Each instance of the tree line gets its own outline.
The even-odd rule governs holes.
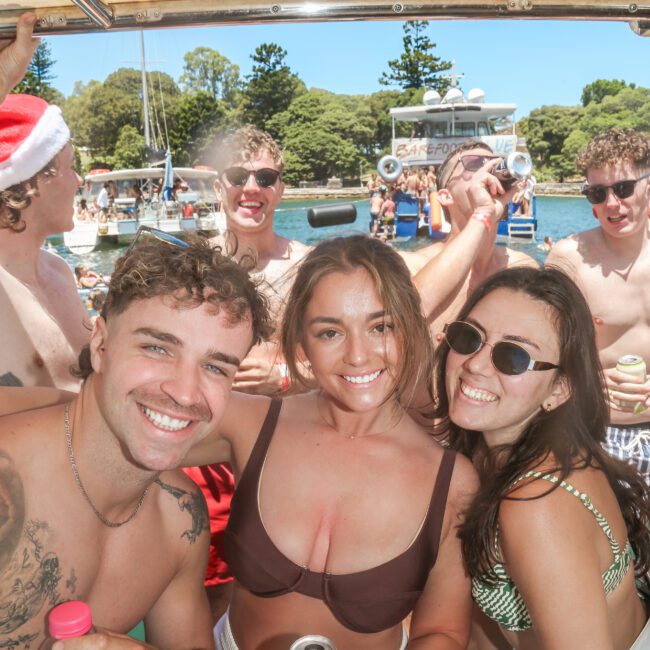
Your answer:
[[[214,145],[225,132],[247,122],[269,131],[285,149],[287,183],[297,185],[299,181],[326,181],[328,177],[358,178],[360,170],[373,170],[379,157],[390,150],[391,126],[389,108],[421,103],[424,92],[432,88],[444,94],[451,82],[444,74],[452,63],[434,55],[435,45],[427,35],[428,21],[408,21],[403,24],[403,53],[389,62],[378,83],[391,88],[368,95],[344,95],[317,88],[308,88],[286,63],[287,52],[276,43],[263,43],[250,55],[253,62],[251,73],[242,78],[239,67],[213,48],[198,47],[184,55],[183,72],[177,81],[164,72],[146,72],[154,150],[145,150],[141,71],[122,67],[102,81],[77,82],[72,94],[66,98],[53,87],[54,65],[47,41],[41,41],[24,80],[15,91],[39,95],[61,106],[77,147],[86,153],[80,164],[81,171],[98,167],[122,168],[140,167],[153,158],[159,159],[169,143],[175,166],[212,163]],[[562,181],[577,176],[574,157],[593,135],[612,126],[630,127],[650,133],[650,89],[617,80],[596,80],[583,89],[580,106],[541,106],[517,123],[517,132],[524,136],[535,163],[537,180]],[[406,130],[398,135],[408,135],[408,124],[398,122],[397,126]]]

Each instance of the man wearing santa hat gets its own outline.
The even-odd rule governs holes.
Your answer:
[[[73,390],[79,382],[68,373],[89,337],[88,318],[79,298],[71,269],[62,258],[42,248],[47,236],[73,229],[73,201],[81,180],[73,168],[73,151],[69,141],[70,134],[59,109],[36,97],[14,94],[6,97],[0,105],[0,325],[4,344],[0,350],[0,385],[51,386]],[[6,48],[0,52],[0,71],[6,58]],[[20,44],[20,33],[15,43]],[[30,49],[23,43],[23,50]]]

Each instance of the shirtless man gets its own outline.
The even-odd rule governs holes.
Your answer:
[[[583,192],[591,204],[599,226],[561,240],[552,247],[546,262],[564,269],[575,279],[585,296],[593,314],[601,363],[604,370],[608,389],[611,424],[607,432],[606,449],[615,456],[633,462],[650,484],[650,385],[650,381],[635,378],[616,370],[617,361],[622,355],[637,354],[650,364],[650,228],[648,217],[650,201],[650,142],[646,135],[627,129],[613,129],[596,137],[578,157],[577,163],[587,180]]]
[[[384,199],[386,188],[386,186],[382,185],[383,190],[373,192],[370,199],[371,232],[375,235],[378,223],[377,220],[379,216]]]
[[[45,237],[73,229],[73,201],[81,180],[73,168],[73,152],[69,140],[69,131],[58,108],[37,97],[16,94],[7,96],[0,106],[0,306],[0,327],[6,336],[0,357],[0,385],[52,386],[73,390],[79,383],[68,373],[82,347],[88,340],[88,317],[78,296],[74,277],[68,264],[58,256],[42,248]]]
[[[123,635],[144,618],[148,642],[162,649],[213,648],[212,625],[202,581],[208,549],[207,515],[201,493],[177,468],[192,445],[203,439],[222,417],[235,372],[251,346],[270,331],[267,307],[244,268],[218,253],[204,240],[182,247],[148,237],[118,261],[103,313],[96,321],[89,344],[80,355],[81,392],[71,403],[9,415],[0,419],[0,478],[3,518],[0,530],[0,647],[39,647],[45,636],[47,612],[58,603],[71,599],[88,601],[100,634],[66,642],[72,647],[137,647],[141,644]]]
[[[414,276],[414,280],[423,297],[423,307],[430,318],[432,333],[437,336],[442,332],[445,324],[453,318],[472,290],[488,277],[498,271],[517,264],[538,265],[529,255],[506,247],[496,246],[497,220],[505,211],[516,187],[504,192],[500,185],[494,182],[489,172],[497,163],[500,158],[494,155],[486,144],[479,142],[468,142],[459,147],[440,165],[438,177],[439,181],[438,200],[451,224],[451,230],[447,239],[404,257]],[[458,276],[458,283],[445,300],[440,301],[441,295],[435,291],[438,280],[439,266],[425,263],[440,254],[457,238],[473,217],[479,216],[487,210],[493,215],[497,210],[496,221],[485,222],[488,232],[487,240],[466,255],[471,255],[469,272]]]
[[[234,132],[222,145],[217,167],[221,178],[216,184],[226,216],[229,233],[236,237],[236,256],[251,255],[255,258],[255,274],[262,282],[261,289],[269,297],[275,322],[279,322],[282,308],[294,278],[294,267],[311,248],[295,240],[290,240],[273,231],[274,214],[284,192],[282,177],[284,162],[281,150],[268,134],[251,126],[245,126]],[[233,385],[234,389],[261,394],[271,394],[284,391],[287,387],[286,367],[278,355],[278,344],[271,342],[254,348],[242,365]]]

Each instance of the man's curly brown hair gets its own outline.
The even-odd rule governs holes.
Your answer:
[[[627,128],[612,128],[594,138],[578,155],[576,159],[576,165],[585,176],[589,168],[600,168],[625,161],[631,162],[640,170],[650,169],[650,140],[646,134]]]
[[[39,196],[38,185],[38,178],[41,176],[55,176],[58,172],[57,160],[58,154],[52,160],[33,176],[25,181],[11,186],[4,190],[0,190],[0,229],[10,229],[16,232],[21,232],[27,227],[24,221],[21,217],[21,211],[29,207],[33,198]]]
[[[212,246],[206,239],[194,236],[187,239],[188,247],[176,246],[151,236],[145,238],[117,261],[110,281],[108,293],[100,315],[106,321],[122,313],[135,301],[148,299],[160,296],[170,296],[182,308],[195,308],[206,302],[215,306],[218,311],[225,310],[228,318],[228,324],[233,326],[244,321],[250,321],[252,328],[252,345],[268,339],[273,331],[268,302],[248,274],[253,262],[246,257],[238,263],[223,254],[221,248]],[[89,346],[85,346],[81,353],[74,374],[84,380],[92,371]]]
[[[270,134],[251,125],[244,125],[228,135],[220,145],[217,154],[217,168],[220,173],[233,163],[249,161],[258,157],[264,153],[269,153],[280,171],[284,171],[284,160],[282,151]]]

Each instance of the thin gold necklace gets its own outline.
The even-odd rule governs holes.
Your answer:
[[[384,434],[396,427],[398,425],[402,418],[404,412],[402,409],[399,414],[399,418],[392,424],[383,430],[359,435],[351,433],[347,433],[339,432],[349,439],[352,440],[376,436]],[[321,409],[320,403],[321,397],[321,391],[319,391],[317,395],[317,409],[319,416],[327,426],[338,432],[338,430],[334,424],[329,422]]]
[[[113,522],[106,518],[95,506],[89,496],[81,480],[75,460],[72,442],[72,432],[69,420],[69,404],[66,404],[64,411],[64,427],[69,459],[75,481],[85,499],[92,509],[94,513],[101,522],[108,527],[115,528],[120,527],[129,522],[135,517],[142,507],[145,498],[151,486],[151,482],[144,490],[133,512],[124,520],[120,522]]]

